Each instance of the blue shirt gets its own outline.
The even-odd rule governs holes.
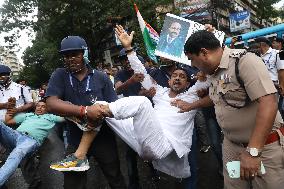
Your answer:
[[[103,101],[112,102],[117,100],[117,96],[114,90],[113,84],[109,78],[105,73],[95,70],[89,69],[89,72],[81,82],[75,76],[71,74],[64,68],[57,68],[53,73],[49,81],[48,88],[46,92],[46,97],[53,96],[57,96],[60,100],[68,101],[76,105],[82,105],[86,106],[88,105],[92,105],[94,100],[97,98],[97,101]],[[73,124],[69,123],[69,128],[68,126],[69,135],[67,135],[68,142],[76,147],[80,143],[82,132],[78,127]]]
[[[139,92],[140,91],[142,86],[140,82],[138,82],[136,83],[130,84],[128,87],[123,90],[121,94],[123,94],[124,97],[133,96],[137,96]],[[115,77],[115,83],[119,82],[120,80],[123,83],[127,81],[129,79],[134,75],[134,73],[133,71],[121,70],[120,70]]]

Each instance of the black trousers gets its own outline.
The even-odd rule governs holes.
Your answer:
[[[120,170],[120,162],[118,156],[117,146],[114,134],[110,129],[105,126],[103,126],[101,130],[95,139],[91,147],[88,155],[89,157],[93,156],[96,160],[103,173],[112,189],[127,189],[125,184],[124,179]],[[64,189],[86,189],[87,179],[87,172],[64,172]],[[66,152],[68,154],[72,153],[76,151],[77,146],[68,145]]]
[[[39,158],[37,155],[37,153],[32,154],[34,155],[28,156],[24,159],[22,161],[20,165],[20,166],[22,173],[23,176],[25,180],[29,185],[29,189],[35,189],[40,187],[41,181],[41,177],[39,172],[39,168],[40,164]]]

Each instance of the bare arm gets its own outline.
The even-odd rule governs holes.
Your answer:
[[[259,104],[256,116],[256,124],[249,141],[248,147],[260,149],[262,149],[264,145],[268,135],[272,129],[275,118],[277,111],[277,105],[276,98],[275,94],[269,94],[271,95],[264,96],[259,98],[258,100]],[[251,175],[255,175],[257,174],[260,167],[260,157],[252,157],[248,152],[244,151],[240,154],[241,168],[240,172],[242,180],[243,179],[250,179]]]
[[[79,117],[80,115],[80,111],[81,107],[64,101],[60,99],[56,96],[49,96],[46,101],[47,105],[48,111],[57,115],[64,116],[74,116]]]
[[[5,124],[9,126],[17,125],[16,124],[16,122],[13,118],[16,113],[16,109],[14,108],[12,109],[8,109],[5,115]]]
[[[46,101],[48,109],[48,111],[61,116],[64,117],[68,117],[72,116],[79,117],[85,116],[90,120],[98,120],[103,118],[103,113],[104,113],[100,106],[97,104],[90,106],[87,107],[87,112],[82,112],[81,113],[82,107],[81,106],[75,105],[64,101],[60,99],[56,96],[49,96]]]
[[[16,109],[17,113],[23,112],[27,112],[27,111],[32,109],[34,107],[34,103],[33,102],[29,102],[31,103],[28,103],[24,105],[17,108]]]
[[[135,73],[133,76],[126,81],[125,82],[119,81],[115,83],[115,89],[118,95],[119,94],[120,94],[129,87],[129,85],[143,81],[144,77],[144,75],[140,73]]]
[[[277,103],[275,94],[271,94],[259,98],[258,100],[259,104],[256,116],[256,124],[251,136],[250,139],[248,146],[260,149],[262,149],[265,143],[266,139],[272,128],[273,124],[274,123],[277,111]]]
[[[0,103],[0,109],[7,109],[7,103]]]

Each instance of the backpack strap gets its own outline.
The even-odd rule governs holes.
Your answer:
[[[224,95],[221,95],[222,98],[225,103],[230,106],[234,108],[235,108],[239,109],[244,107],[248,105],[251,101],[251,100],[246,91],[244,83],[240,76],[239,69],[239,62],[241,57],[245,55],[246,55],[247,51],[244,52],[239,54],[239,56],[232,56],[236,59],[235,64],[235,75],[237,80],[240,85],[244,90],[246,94],[246,97],[244,105],[239,106],[232,104],[229,103],[226,99]]]
[[[26,104],[26,100],[24,95],[23,92],[23,87],[21,87],[21,96],[24,102],[24,104]]]

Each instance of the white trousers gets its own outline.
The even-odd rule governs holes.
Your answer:
[[[117,134],[144,159],[161,159],[169,155],[173,150],[173,149],[169,141],[166,137],[159,122],[156,117],[154,109],[150,101],[146,97],[140,96],[133,96],[122,98],[109,104],[109,108],[114,116],[114,118],[105,118],[109,125],[114,131]]]

